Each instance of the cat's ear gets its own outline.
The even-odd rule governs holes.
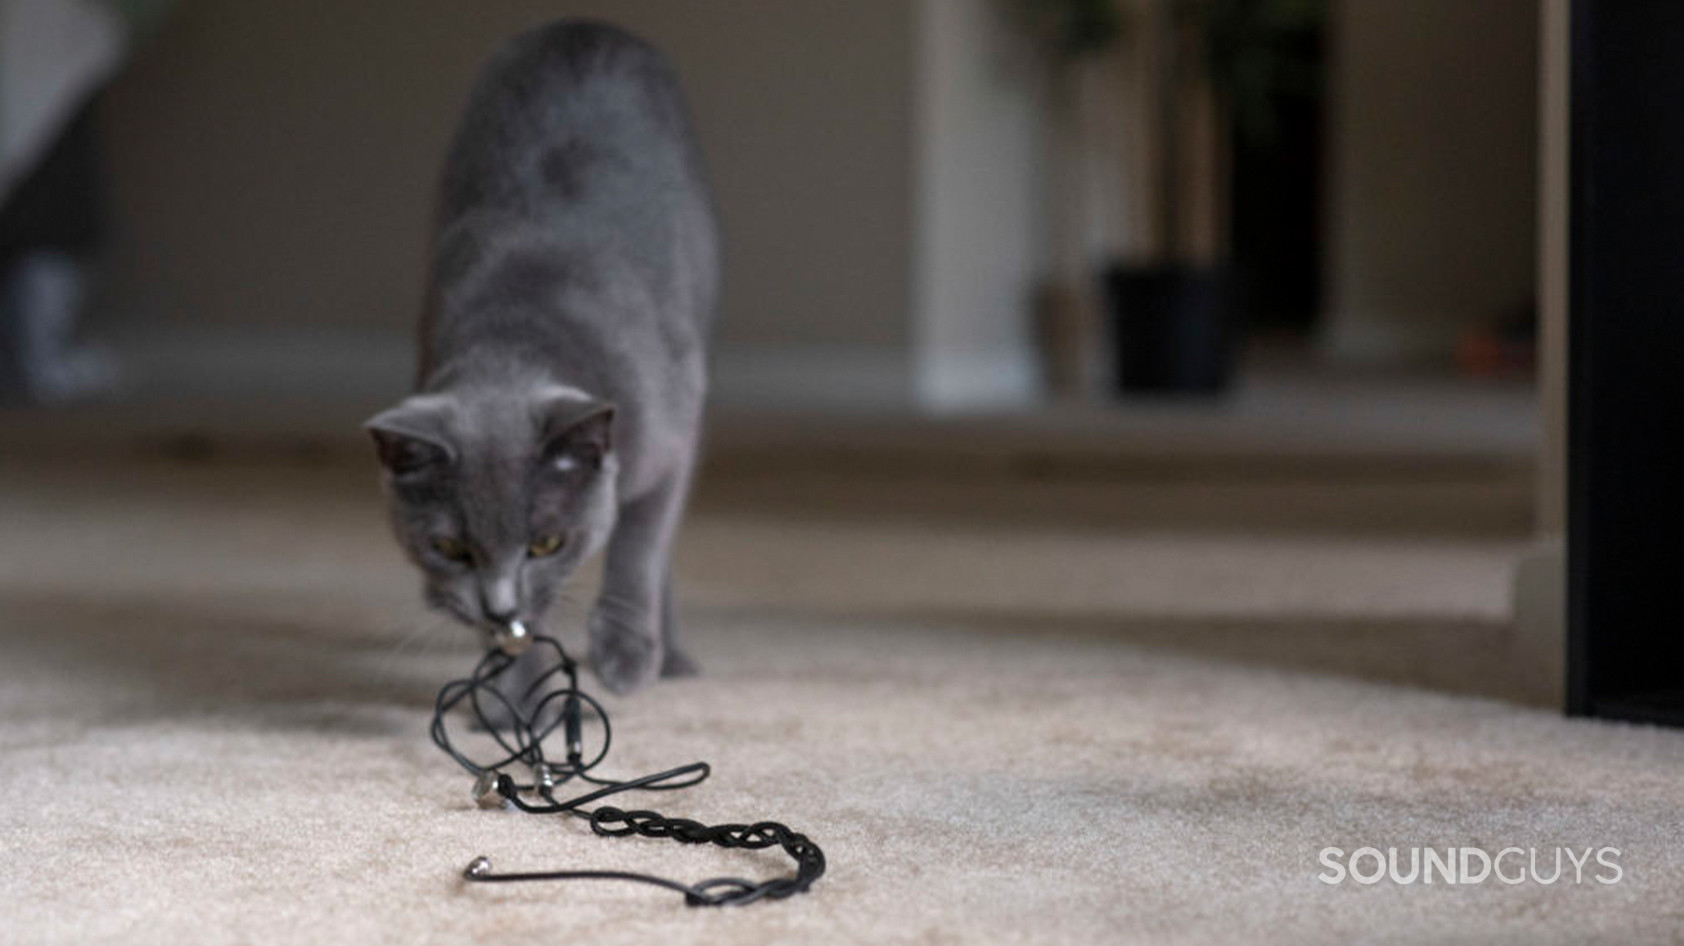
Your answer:
[[[543,462],[561,472],[583,469],[599,470],[612,447],[612,428],[615,410],[611,403],[572,395],[561,395],[548,400],[544,405],[541,432]]]
[[[427,473],[447,466],[456,459],[447,434],[447,415],[451,406],[449,399],[440,395],[419,395],[408,398],[398,405],[371,418],[363,426],[372,435],[381,464],[395,477],[406,478]]]

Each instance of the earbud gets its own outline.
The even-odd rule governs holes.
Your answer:
[[[478,775],[472,791],[472,796],[479,807],[486,809],[501,809],[507,806],[508,800],[502,789],[502,780],[506,777],[494,770],[489,769]]]
[[[610,870],[497,872],[488,856],[475,857],[460,873],[464,881],[474,884],[555,880],[614,880],[644,883],[681,893],[689,906],[741,905],[764,899],[781,899],[805,891],[826,872],[824,853],[808,837],[774,821],[709,825],[648,810],[625,811],[609,805],[587,808],[583,805],[629,791],[667,791],[694,786],[707,778],[712,769],[703,761],[623,781],[589,774],[607,754],[612,739],[607,710],[593,697],[578,689],[577,664],[553,637],[531,633],[519,620],[509,620],[468,678],[447,682],[439,692],[430,729],[434,743],[476,778],[471,795],[476,805],[489,810],[517,809],[530,814],[567,814],[587,819],[594,834],[609,837],[641,836],[736,849],[781,848],[797,864],[795,873],[756,883],[734,878],[717,878],[690,884],[648,874]],[[535,646],[539,651],[527,662],[542,664],[546,647],[554,656],[539,672],[533,688],[560,673],[566,679],[525,715],[516,711],[513,737],[497,733],[480,694],[495,694],[496,706],[515,710],[515,702],[495,686],[498,677],[516,665],[511,657]],[[504,754],[498,758],[476,762],[453,745],[447,719],[460,707],[468,710]],[[601,729],[601,747],[591,758],[584,758],[583,732],[587,707],[592,725]],[[542,743],[552,732],[566,739],[567,762],[559,763],[546,758]],[[559,786],[577,781],[590,783],[584,794],[565,799],[555,797]],[[523,772],[529,768],[533,784],[526,787],[503,769]],[[558,719],[551,702],[561,703]]]
[[[548,762],[540,762],[533,765],[533,789],[541,793],[546,790],[555,788],[557,783],[553,769]]]
[[[518,619],[511,619],[501,628],[495,634],[497,646],[504,653],[512,657],[518,656],[526,651],[530,646],[532,638],[522,622]]]

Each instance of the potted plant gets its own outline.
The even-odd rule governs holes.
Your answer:
[[[1066,73],[1082,58],[1110,50],[1127,35],[1133,54],[1144,58],[1146,93],[1139,101],[1146,114],[1134,125],[1151,138],[1151,171],[1131,183],[1149,209],[1137,251],[1106,266],[1102,279],[1115,349],[1115,380],[1122,392],[1216,393],[1229,387],[1241,328],[1234,281],[1226,262],[1225,213],[1227,162],[1235,136],[1265,137],[1273,133],[1273,95],[1278,89],[1320,81],[1315,62],[1303,58],[1292,39],[1325,17],[1326,0],[1022,0]]]

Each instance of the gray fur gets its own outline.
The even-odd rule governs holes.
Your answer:
[[[368,422],[384,463],[396,535],[426,577],[427,602],[483,630],[512,612],[537,627],[564,583],[583,560],[606,546],[603,588],[588,621],[595,672],[608,688],[622,693],[695,666],[674,646],[669,554],[691,478],[705,388],[705,351],[719,281],[716,227],[697,149],[672,69],[652,46],[610,25],[565,21],[518,35],[489,62],[472,93],[444,170],[432,251],[432,271],[420,327],[418,393]],[[568,544],[551,557],[532,557],[527,547],[551,533],[566,534]],[[453,562],[432,546],[441,535],[470,547],[472,563]]]

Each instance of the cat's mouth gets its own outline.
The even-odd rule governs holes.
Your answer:
[[[426,602],[432,607],[445,611],[478,631],[483,645],[488,649],[498,649],[512,656],[520,654],[529,646],[534,631],[520,618],[497,621],[469,613],[457,598],[429,590]]]

